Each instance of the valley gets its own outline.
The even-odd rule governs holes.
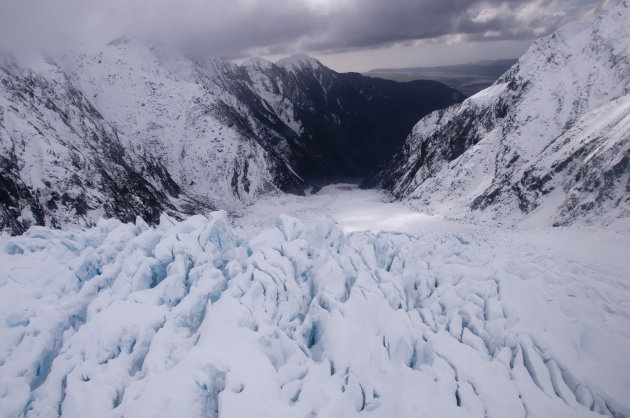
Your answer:
[[[339,177],[366,176],[377,171],[401,144],[414,124],[425,114],[463,100],[462,94],[438,82],[421,81],[405,84],[365,77],[355,73],[339,74],[312,58],[298,55],[274,63],[254,58],[239,66],[224,59],[192,57],[136,39],[120,38],[93,52],[72,51],[56,57],[35,56],[28,59],[2,56],[0,62],[0,165],[3,171],[0,183],[0,229],[20,234],[31,225],[62,227],[73,225],[93,226],[101,215],[132,222],[138,214],[152,224],[164,213],[181,218],[213,208],[231,210],[255,202],[260,196],[277,191],[300,194],[313,183],[324,183]]]

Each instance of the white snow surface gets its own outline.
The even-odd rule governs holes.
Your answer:
[[[576,229],[515,230],[463,224],[414,213],[401,203],[388,203],[380,191],[361,191],[350,185],[334,185],[308,197],[280,197],[259,202],[236,218],[219,211],[177,222],[164,216],[157,228],[105,219],[86,231],[62,231],[33,226],[24,236],[0,238],[0,416],[223,417],[412,417],[522,417],[630,416],[630,330],[630,261],[624,256],[612,263],[598,254],[628,253],[629,235]]]

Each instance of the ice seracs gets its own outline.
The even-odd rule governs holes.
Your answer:
[[[302,182],[301,173],[330,167],[361,168],[333,153],[318,162],[304,160],[296,167],[289,157],[326,148],[322,133],[357,134],[343,149],[377,147],[362,135],[374,131],[370,122],[345,116],[359,110],[373,116],[371,103],[390,104],[389,122],[410,109],[396,107],[386,96],[395,92],[415,103],[417,92],[452,102],[443,86],[427,83],[405,85],[403,92],[387,82],[345,75],[295,59],[284,66],[257,61],[240,66],[229,62],[176,57],[134,41],[120,41],[95,54],[74,54],[29,65],[2,63],[0,90],[0,210],[5,228],[25,229],[32,222],[66,227],[62,230],[35,226],[16,238],[0,234],[0,412],[8,416],[117,417],[174,416],[249,417],[408,417],[561,417],[630,416],[629,264],[624,259],[610,264],[551,247],[549,234],[455,224],[430,228],[400,203],[391,222],[372,222],[393,214],[380,198],[365,201],[348,185],[326,188],[314,200],[280,197],[275,204],[309,216],[307,222],[284,214],[266,219],[276,208],[261,201],[240,219],[196,205],[215,196],[236,203]],[[629,185],[628,10],[624,2],[588,25],[572,25],[539,42],[495,85],[457,106],[424,117],[381,179],[398,196],[438,212],[467,215],[473,209],[499,222],[611,223],[627,221]],[[313,216],[315,201],[328,211],[330,199],[343,209],[346,233],[332,216]],[[147,213],[156,225],[97,219],[101,214],[127,219]],[[607,245],[621,253],[630,245],[627,235],[614,236]],[[574,242],[592,238],[591,230],[575,230]],[[177,221],[191,207],[200,214]],[[72,224],[93,226],[82,231],[69,228]]]
[[[21,237],[0,237],[0,408],[8,416],[50,416],[77,417],[86,415],[138,417],[151,416],[291,417],[298,416],[461,416],[628,416],[630,409],[626,395],[630,389],[627,322],[630,317],[625,272],[527,244],[505,232],[477,229],[419,234],[357,232],[345,235],[328,216],[308,224],[284,215],[252,237],[235,230],[224,211],[177,222],[164,215],[155,229],[141,221],[125,224],[115,220],[101,221],[93,229],[71,232],[34,227]]]

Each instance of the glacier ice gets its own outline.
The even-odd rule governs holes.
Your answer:
[[[252,236],[233,227],[226,212],[216,212],[179,222],[164,216],[154,229],[139,220],[134,224],[105,219],[86,231],[59,231],[36,226],[20,237],[0,237],[0,410],[3,416],[112,416],[262,416],[277,417],[402,416],[630,416],[629,342],[630,294],[624,273],[511,239],[506,235],[477,231],[404,233],[343,232],[330,216],[307,223],[282,214],[268,228]]]

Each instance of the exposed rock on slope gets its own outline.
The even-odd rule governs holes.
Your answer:
[[[589,222],[608,223],[630,215],[630,11],[625,2],[605,12],[593,22],[569,24],[551,35],[537,41],[517,63],[491,87],[453,107],[432,113],[418,123],[402,148],[378,178],[398,198],[409,199],[422,209],[458,216],[484,217],[503,222],[514,222],[527,218],[534,222],[567,224],[579,219]]]
[[[421,82],[405,84],[375,80],[355,74],[338,74],[310,57],[294,56],[274,64],[261,59],[253,59],[240,66],[221,59],[190,59],[159,48],[151,48],[138,40],[122,40],[111,44],[97,54],[66,57],[65,65],[107,120],[111,121],[130,146],[142,145],[144,152],[158,157],[181,187],[196,196],[216,201],[223,208],[233,195],[232,203],[248,202],[274,187],[290,191],[300,190],[306,180],[366,174],[393,153],[417,119],[435,109],[447,106],[462,99],[459,93],[439,83]]]

